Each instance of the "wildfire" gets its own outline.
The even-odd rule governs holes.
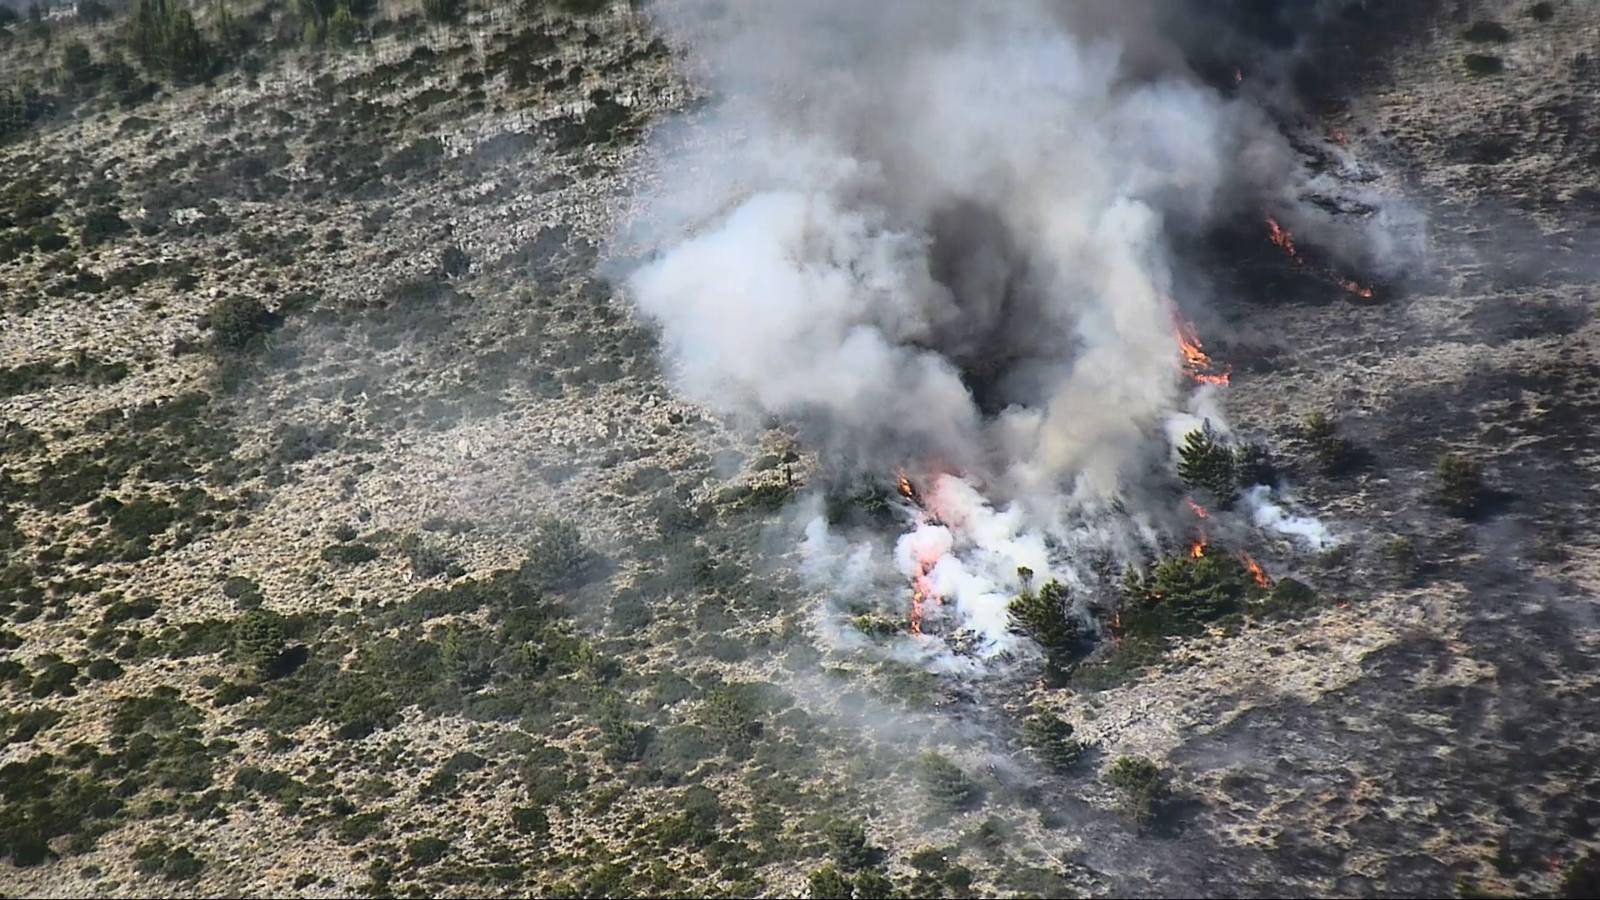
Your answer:
[[[1266,223],[1269,229],[1269,239],[1299,265],[1304,263],[1297,250],[1291,233],[1282,227],[1274,217],[1266,217]]]
[[[1341,288],[1354,295],[1368,300],[1374,296],[1374,292],[1371,288],[1364,286],[1353,280],[1344,279],[1339,281]]]
[[[1257,561],[1247,553],[1241,551],[1240,560],[1246,567],[1257,584],[1263,588],[1271,588],[1271,582],[1263,569]]]
[[[1348,145],[1349,139],[1345,131],[1339,128],[1335,127],[1330,129],[1329,136],[1332,141],[1340,146],[1344,146]]]
[[[1191,323],[1178,318],[1176,328],[1179,350],[1183,360],[1183,368],[1186,376],[1200,384],[1228,385],[1231,379],[1231,370],[1225,367],[1218,371],[1213,371],[1216,367],[1211,358],[1205,351]]]
[[[1192,542],[1190,549],[1190,557],[1196,559],[1202,558],[1205,554],[1207,543],[1203,537]]]
[[[938,561],[938,557],[924,558],[919,554],[917,561],[917,571],[912,577],[912,599],[909,623],[911,634],[921,635],[926,606],[927,602],[939,603],[941,598],[934,587],[930,573]],[[932,519],[922,507],[920,498],[913,483],[905,473],[897,473],[897,489],[901,496],[918,508],[919,519]]]
[[[1292,235],[1287,229],[1283,228],[1275,218],[1268,216],[1265,220],[1268,230],[1268,239],[1278,247],[1298,266],[1304,266],[1306,261],[1297,248]],[[1348,293],[1364,299],[1371,299],[1374,295],[1373,289],[1353,280],[1344,278],[1329,270],[1313,267],[1318,275],[1336,285]],[[1342,132],[1335,132],[1342,137]]]
[[[1194,501],[1190,498],[1186,497],[1185,502],[1198,518],[1203,519],[1209,518],[1209,512],[1202,506]]]
[[[1244,76],[1242,70],[1236,66],[1233,69],[1233,80],[1235,85],[1238,85],[1242,83]]]

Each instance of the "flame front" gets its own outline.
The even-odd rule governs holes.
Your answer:
[[[1291,233],[1281,227],[1276,219],[1270,216],[1266,218],[1266,223],[1269,229],[1269,239],[1299,265],[1303,263],[1296,247]]]
[[[1207,543],[1203,537],[1192,542],[1190,549],[1190,557],[1196,559],[1202,558],[1205,554]]]
[[[1231,370],[1225,367],[1218,371],[1210,356],[1205,352],[1203,346],[1195,332],[1193,324],[1180,319],[1175,324],[1179,350],[1183,360],[1183,368],[1185,375],[1197,383],[1223,385],[1229,384],[1231,379]]]
[[[1270,588],[1272,583],[1258,562],[1247,553],[1241,551],[1240,559],[1250,573],[1257,585],[1263,588]]]
[[[927,602],[939,603],[941,598],[934,586],[930,573],[938,562],[938,557],[928,558],[919,555],[916,562],[917,570],[912,577],[912,598],[909,622],[910,632],[915,635],[922,635],[922,626]],[[897,474],[897,490],[903,498],[917,508],[920,520],[928,517],[913,483],[903,471]]]
[[[1283,228],[1275,218],[1268,216],[1265,220],[1268,230],[1269,240],[1278,247],[1298,266],[1305,266],[1305,259],[1297,249],[1292,235],[1287,229]],[[1374,295],[1374,290],[1351,279],[1343,278],[1330,270],[1317,268],[1317,274],[1354,296],[1370,300]]]

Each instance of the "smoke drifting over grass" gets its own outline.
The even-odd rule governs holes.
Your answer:
[[[1209,84],[1188,65],[1181,43],[1164,32],[1199,11],[1173,17],[1160,4],[934,3],[906,0],[867,4],[824,2],[679,3],[661,8],[662,24],[686,44],[716,102],[657,134],[670,171],[635,238],[662,250],[630,278],[638,308],[660,326],[670,372],[686,395],[728,416],[798,422],[837,476],[907,470],[931,490],[926,504],[905,509],[913,530],[893,557],[910,577],[920,553],[938,589],[993,645],[1005,632],[1004,598],[1014,590],[1016,565],[1075,582],[1091,550],[1123,557],[1152,541],[1169,508],[1147,496],[1171,478],[1165,430],[1222,416],[1208,392],[1196,399],[1183,379],[1174,334],[1179,309],[1206,305],[1206,283],[1175,283],[1175,239],[1261,209],[1293,206],[1310,179],[1262,106]],[[856,575],[868,569],[861,551],[829,546],[825,529],[811,529],[813,558],[849,560]]]

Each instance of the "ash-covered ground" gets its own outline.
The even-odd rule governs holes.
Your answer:
[[[673,242],[631,230],[673,182],[727,183],[702,155],[723,87],[701,54],[647,5],[569,1],[362,6],[270,2],[196,6],[187,26],[165,4],[64,8],[0,25],[0,894],[29,896],[258,895],[819,896],[1596,896],[1599,810],[1594,429],[1600,393],[1592,317],[1600,227],[1600,7],[1578,0],[1222,4],[1174,45],[1195,84],[1223,98],[1252,97],[1316,189],[1292,199],[1346,230],[1296,226],[1291,255],[1255,206],[1220,213],[1176,246],[1175,279],[1205,278],[1204,302],[1183,305],[1226,387],[1198,386],[1282,505],[1332,536],[1320,549],[1255,522],[1245,494],[1196,521],[1175,475],[1143,568],[1211,590],[1188,545],[1208,526],[1213,560],[1251,553],[1269,586],[1226,580],[1228,609],[1152,636],[1131,631],[1162,599],[1088,559],[1060,656],[1034,652],[1050,630],[1021,628],[1013,649],[981,657],[930,610],[926,635],[912,635],[913,578],[849,596],[812,575],[804,537],[817,515],[892,544],[932,502],[934,465],[907,452],[912,500],[896,496],[898,472],[841,465],[838,443],[800,416],[737,414],[685,385],[631,279]],[[1382,229],[1392,253],[1331,239],[1402,208]]]

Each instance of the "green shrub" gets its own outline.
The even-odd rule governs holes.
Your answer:
[[[1046,764],[1059,771],[1068,771],[1082,761],[1088,746],[1075,738],[1073,725],[1050,713],[1040,713],[1027,719],[1024,724],[1025,739],[1036,755]]]
[[[259,300],[252,297],[228,296],[216,302],[207,313],[205,323],[210,330],[212,346],[218,351],[234,353],[241,352],[257,347],[276,323],[276,319]]]
[[[421,8],[424,16],[428,21],[447,24],[459,21],[464,13],[466,4],[464,0],[421,0]]]
[[[1309,416],[1301,423],[1301,434],[1307,445],[1312,457],[1323,471],[1331,474],[1340,471],[1348,464],[1352,456],[1352,448],[1348,440],[1341,435],[1335,422],[1326,413],[1318,411]]]
[[[930,751],[921,755],[918,760],[918,775],[935,806],[944,811],[954,811],[971,807],[980,797],[979,789],[959,766],[937,752]]]
[[[237,657],[259,675],[267,672],[282,655],[287,647],[283,618],[274,612],[258,608],[246,611],[235,622],[232,630],[233,644]]]
[[[1125,756],[1116,759],[1106,772],[1106,781],[1119,792],[1123,809],[1142,831],[1152,824],[1167,793],[1166,775],[1155,763],[1146,758]]]
[[[62,49],[62,68],[65,79],[68,83],[82,84],[92,81],[99,75],[88,47],[80,41],[74,40],[65,44]]]
[[[1434,469],[1439,499],[1448,510],[1459,516],[1469,516],[1480,510],[1485,491],[1481,468],[1476,461],[1457,454],[1450,453],[1441,457]]]
[[[1493,75],[1503,72],[1504,68],[1503,60],[1497,56],[1478,54],[1467,54],[1464,58],[1464,64],[1469,73],[1476,76]]]
[[[553,588],[569,585],[583,573],[588,556],[580,530],[569,520],[551,517],[538,523],[534,540],[529,545],[523,572],[537,586]]]
[[[331,545],[323,549],[320,554],[321,558],[326,562],[343,565],[358,565],[373,561],[381,555],[377,549],[369,545],[360,543],[348,543]]]
[[[411,841],[407,845],[407,855],[412,865],[421,866],[431,865],[443,859],[450,848],[449,842],[435,836],[428,836]]]
[[[1024,591],[1010,602],[1008,610],[1012,630],[1024,635],[1035,641],[1045,652],[1050,663],[1057,668],[1064,667],[1083,638],[1083,631],[1077,619],[1068,612],[1069,595],[1066,587],[1056,580],[1051,580],[1036,592],[1025,584]]]
[[[140,844],[133,853],[136,869],[142,874],[159,876],[170,881],[193,881],[198,877],[204,866],[204,862],[185,846],[172,847],[165,840],[155,839]]]
[[[115,210],[107,208],[98,208],[87,214],[81,223],[79,232],[80,242],[84,247],[92,247],[130,231],[130,226]]]
[[[829,822],[825,831],[831,854],[838,865],[848,871],[860,870],[872,864],[874,854],[868,843],[864,825],[860,820],[841,818],[836,818]]]
[[[854,888],[850,881],[831,865],[816,869],[808,875],[809,896],[815,900],[851,900],[854,896]]]
[[[1538,22],[1547,22],[1554,18],[1554,4],[1549,0],[1540,0],[1530,6],[1527,12],[1530,18]]]

